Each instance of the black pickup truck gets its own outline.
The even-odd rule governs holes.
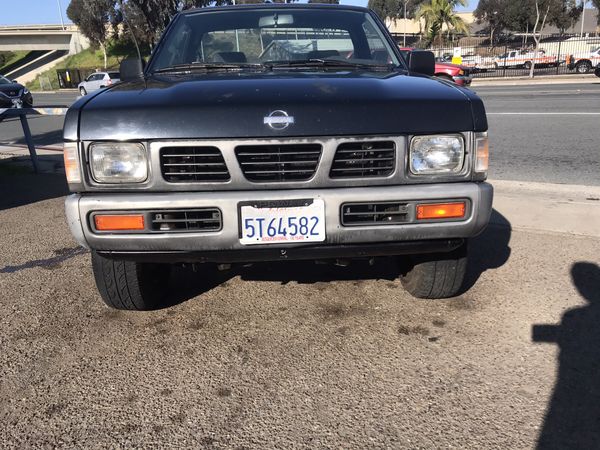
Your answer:
[[[121,82],[77,101],[67,112],[64,128],[66,174],[72,194],[66,200],[67,223],[78,242],[91,250],[93,271],[100,294],[109,306],[122,309],[149,309],[159,307],[175,286],[167,287],[172,264],[222,264],[299,259],[328,260],[398,256],[399,280],[414,297],[446,298],[459,294],[466,269],[468,240],[486,228],[492,208],[492,187],[485,182],[488,166],[487,122],[483,102],[471,91],[432,77],[435,60],[431,52],[414,51],[407,62],[381,21],[369,9],[330,5],[284,5],[267,4],[188,10],[175,16],[146,65],[136,59],[122,62]]]

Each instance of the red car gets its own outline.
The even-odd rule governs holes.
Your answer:
[[[470,86],[472,79],[472,73],[470,68],[464,66],[443,62],[436,61],[435,66],[435,76],[452,81],[458,85],[463,86]],[[400,48],[400,51],[405,59],[408,60],[410,56],[410,52],[416,49],[411,48]]]

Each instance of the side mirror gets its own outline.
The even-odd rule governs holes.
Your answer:
[[[120,81],[129,81],[138,79],[142,78],[145,65],[145,61],[137,58],[127,58],[121,62],[120,67]]]
[[[412,72],[418,73],[426,75],[433,76],[435,72],[435,58],[433,53],[429,51],[413,50],[415,51],[410,52],[409,65],[409,70]]]

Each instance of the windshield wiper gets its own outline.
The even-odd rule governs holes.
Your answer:
[[[374,64],[360,63],[342,60],[328,59],[308,59],[306,60],[274,61],[269,61],[263,62],[263,65],[273,68],[308,68],[319,67],[342,68],[377,70],[391,70],[397,66],[390,64]]]
[[[241,63],[210,63],[196,62],[194,63],[179,64],[161,68],[153,71],[152,73],[169,73],[167,72],[175,73],[197,71],[233,71],[247,69],[264,69],[263,64]]]

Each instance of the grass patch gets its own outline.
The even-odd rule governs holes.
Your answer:
[[[0,52],[0,74],[4,74],[4,68],[9,66],[23,58],[30,52],[28,51],[11,51],[9,52]]]

